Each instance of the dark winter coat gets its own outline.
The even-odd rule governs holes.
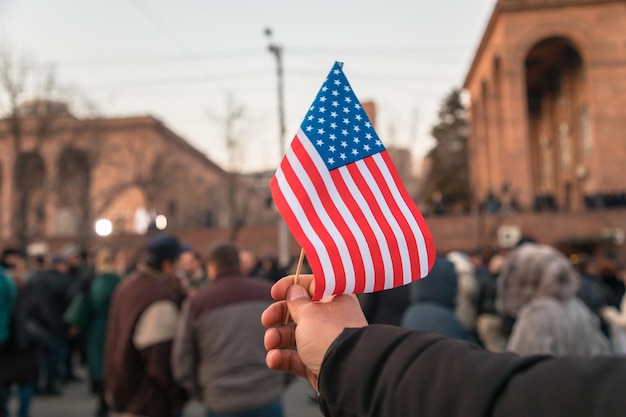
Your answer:
[[[114,412],[156,417],[170,417],[177,414],[182,408],[187,398],[184,389],[176,384],[173,378],[170,366],[172,347],[179,311],[181,296],[171,279],[142,265],[137,271],[118,285],[111,299],[105,346],[105,384],[111,407]]]
[[[386,290],[359,295],[359,299],[364,313],[367,319],[370,324],[381,324],[400,325],[404,312],[410,304],[410,298],[408,286],[402,286]]]
[[[69,276],[54,270],[50,270],[37,273],[31,279],[29,285],[33,286],[38,295],[49,308],[49,316],[48,320],[50,324],[49,328],[51,333],[57,335],[63,335],[66,331],[66,325],[63,317],[70,301],[69,291],[71,284],[71,280]]]
[[[41,351],[45,346],[48,334],[47,330],[50,315],[45,304],[41,299],[37,291],[32,286],[28,285],[18,289],[17,298],[11,321],[11,337],[5,350],[0,353],[0,385],[14,383],[37,382],[39,374]]]
[[[535,356],[523,357],[510,353],[492,353],[465,342],[447,339],[435,334],[379,325],[356,329],[346,329],[333,343],[324,358],[319,377],[319,387],[321,408],[326,416],[341,417],[373,416],[400,417],[442,416],[451,417],[498,417],[521,416],[544,417],[564,416],[573,417],[612,417],[623,416],[626,409],[626,397],[622,394],[626,381],[626,359],[613,357],[590,358]]]
[[[435,262],[431,271],[428,276],[407,286],[410,291],[412,303],[406,310],[402,319],[402,326],[417,330],[431,331],[445,336],[475,342],[479,342],[463,325],[455,314],[455,301],[457,294],[457,276],[453,263],[442,257],[438,257]]]

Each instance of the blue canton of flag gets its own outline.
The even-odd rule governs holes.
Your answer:
[[[336,62],[306,115],[301,127],[315,147],[329,170],[335,169],[385,150],[384,146],[375,131],[370,121],[350,85],[342,70],[342,63]]]

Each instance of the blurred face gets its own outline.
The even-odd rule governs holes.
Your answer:
[[[77,255],[72,255],[71,257],[67,258],[67,259],[69,266],[78,266],[80,263],[80,257]]]
[[[256,265],[257,261],[256,256],[252,253],[248,251],[240,251],[240,266],[241,272],[245,275],[249,275],[252,271]]]
[[[27,264],[25,260],[21,257],[16,255],[12,256],[10,262],[11,266],[10,270],[15,282],[19,285],[23,284],[25,277],[27,269]]]
[[[218,269],[217,268],[216,264],[213,262],[209,262],[207,265],[207,276],[210,280],[214,280],[217,276]]]
[[[176,279],[178,275],[176,270],[180,269],[180,261],[181,257],[180,256],[173,261],[166,260],[162,262],[161,267],[161,273],[169,278]]]
[[[194,275],[195,271],[201,267],[194,253],[190,252],[185,252],[181,255],[179,265],[181,269],[190,277]]]
[[[53,269],[63,274],[66,274],[69,270],[69,266],[67,263],[63,262],[58,262],[53,264]]]

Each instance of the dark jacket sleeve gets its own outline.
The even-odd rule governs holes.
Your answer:
[[[361,329],[346,329],[331,346],[323,362],[319,382],[321,408],[326,416],[392,416],[500,417],[529,416],[608,417],[624,415],[626,408],[626,396],[621,394],[626,383],[626,359],[611,357],[589,359],[575,358],[554,358],[546,356],[521,357],[508,353],[491,353],[469,343],[444,338],[438,335],[390,326],[371,326]]]

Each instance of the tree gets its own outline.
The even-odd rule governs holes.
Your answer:
[[[7,49],[1,49],[0,54],[0,112],[5,121],[5,135],[10,137],[11,161],[14,181],[11,182],[12,220],[12,232],[18,246],[25,248],[30,237],[41,232],[40,228],[45,219],[44,203],[50,190],[50,184],[41,152],[45,140],[57,120],[67,114],[67,107],[61,104],[66,92],[57,82],[52,68],[39,65],[25,57],[18,57]],[[28,94],[42,99],[25,102]],[[31,139],[26,141],[26,131]]]
[[[59,207],[69,208],[76,227],[76,237],[80,245],[85,246],[90,235],[89,222],[91,218],[90,198],[91,172],[94,165],[98,163],[101,143],[96,132],[90,122],[97,120],[96,107],[79,93],[57,81],[53,67],[41,64],[7,49],[0,49],[0,116],[3,120],[4,131],[0,131],[0,135],[10,141],[9,162],[12,166],[11,201],[12,234],[17,244],[24,249],[32,238],[45,234],[46,206],[51,200]],[[50,146],[51,138],[59,149],[57,161],[51,161]],[[76,113],[69,112],[71,107],[87,120],[76,123]]]
[[[250,196],[245,188],[241,175],[243,164],[245,160],[245,152],[247,143],[245,132],[247,118],[244,106],[236,102],[232,94],[227,94],[225,111],[223,115],[208,114],[221,131],[227,156],[227,174],[226,201],[231,240],[235,242],[239,232],[245,225],[250,209]]]
[[[431,134],[437,142],[427,156],[429,163],[429,169],[424,184],[421,199],[424,205],[432,211],[445,211],[451,209],[455,211],[468,211],[470,207],[471,196],[469,183],[468,152],[467,146],[468,132],[467,112],[462,103],[460,90],[455,89],[445,98],[440,108],[438,122],[432,129]]]

